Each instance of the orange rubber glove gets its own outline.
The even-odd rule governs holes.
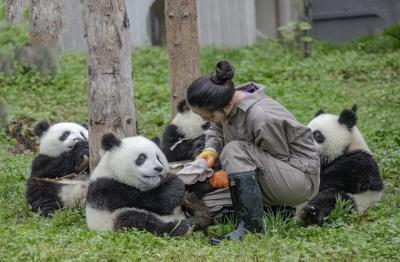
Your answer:
[[[229,185],[228,177],[225,171],[223,170],[221,170],[216,172],[210,177],[209,182],[210,186],[215,189],[220,188],[227,188]]]
[[[213,148],[207,148],[203,150],[196,158],[197,159],[201,158],[206,160],[208,163],[208,167],[210,168],[214,165],[215,161],[218,156],[218,155],[217,151]]]

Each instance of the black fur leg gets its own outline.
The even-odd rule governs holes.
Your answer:
[[[317,207],[311,204],[306,206],[302,209],[301,214],[302,223],[307,226],[310,225],[317,225],[322,226],[325,216],[323,211]]]
[[[186,185],[186,188],[188,192],[190,192],[194,193],[197,197],[199,199],[200,199],[206,194],[212,191],[212,189],[210,185],[208,180],[200,182],[190,185]]]
[[[343,192],[339,192],[335,189],[328,189],[318,193],[314,198],[309,201],[305,207],[301,210],[300,217],[304,225],[317,225],[322,226],[326,217],[328,217],[336,205],[336,201],[339,195],[343,200],[351,200],[351,196]]]
[[[208,229],[207,228],[211,223],[212,219],[209,210],[203,201],[198,198],[193,192],[187,192],[185,195],[184,208],[185,206],[187,213],[192,216],[190,217],[192,218],[195,225],[195,230],[199,229],[204,230]]]
[[[150,212],[133,210],[133,209],[124,211],[116,217],[114,226],[114,230],[119,230],[123,229],[136,228],[140,230],[145,230],[159,236],[161,236],[165,234],[173,236],[179,236],[184,235],[188,233],[192,230],[193,224],[192,220],[184,219],[180,221],[165,223],[163,222]]]
[[[182,236],[189,233],[193,230],[195,226],[193,221],[190,219],[184,219],[180,221],[179,221],[176,223],[169,223],[171,224],[175,224],[173,229],[170,231],[169,235],[173,237]]]
[[[31,208],[33,212],[37,212],[46,217],[51,217],[57,209],[63,208],[62,202],[57,193],[61,190],[61,184],[52,183],[48,181],[42,179],[38,179],[33,177],[30,177],[27,182],[26,199],[27,204]]]

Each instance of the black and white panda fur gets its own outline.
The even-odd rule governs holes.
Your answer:
[[[187,160],[191,160],[204,149],[205,141],[205,132],[210,126],[209,122],[204,121],[201,117],[191,111],[186,104],[185,100],[182,100],[177,107],[178,112],[170,123],[164,129],[160,147],[169,162],[173,162]]]
[[[384,184],[379,173],[378,166],[369,149],[362,135],[356,126],[357,118],[356,112],[357,108],[355,104],[351,110],[347,109],[343,110],[339,116],[330,114],[326,114],[321,110],[317,112],[316,116],[308,125],[312,131],[314,140],[320,156],[321,162],[321,169],[319,193],[304,206],[300,213],[300,217],[303,223],[307,225],[312,224],[322,225],[325,219],[335,207],[337,197],[339,196],[343,199],[351,201],[354,208],[358,214],[364,213],[366,209],[375,205],[380,199],[383,193]]]
[[[75,123],[69,122],[61,122],[51,126],[47,121],[42,121],[37,124],[34,129],[34,134],[38,136],[40,140],[39,149],[39,155],[35,157],[32,163],[31,174],[27,181],[26,188],[26,201],[28,205],[34,212],[38,212],[45,217],[52,216],[57,209],[62,208],[72,208],[78,206],[83,207],[87,190],[88,180],[73,180],[67,183],[59,182],[55,179],[64,177],[68,175],[82,173],[88,169],[86,165],[89,153],[88,146],[88,133],[87,129]]]
[[[197,223],[201,224],[200,220],[206,221],[209,216],[206,207],[198,203],[192,202],[194,195],[185,199],[185,187],[182,181],[174,175],[169,173],[169,167],[166,157],[155,143],[144,137],[138,136],[120,139],[111,134],[105,134],[102,139],[102,146],[105,152],[99,163],[91,175],[86,204],[86,214],[87,224],[89,228],[97,231],[116,230],[127,228],[135,228],[148,231],[157,235],[181,236],[190,232]],[[182,208],[189,200],[193,205],[194,219],[188,219]],[[199,212],[203,215],[198,216]]]

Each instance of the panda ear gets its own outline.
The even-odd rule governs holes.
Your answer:
[[[104,134],[101,140],[101,142],[102,148],[106,151],[108,151],[116,147],[120,146],[121,142],[121,140],[117,138],[114,134],[110,133]]]
[[[355,105],[354,104],[351,110],[348,109],[344,109],[339,116],[339,118],[338,120],[340,124],[344,124],[345,125],[350,129],[354,127],[356,125],[357,121],[357,114],[356,116],[357,106]]]
[[[321,109],[315,113],[315,117],[319,116],[320,115],[325,113],[323,109]]]
[[[152,141],[158,146],[160,146],[161,142],[160,138],[157,136],[155,137],[154,137],[150,140]]]
[[[351,109],[354,113],[357,113],[358,108],[356,104],[354,104]]]
[[[189,107],[187,106],[186,101],[185,99],[182,99],[177,106],[177,110],[179,113],[183,113],[187,111],[189,111]]]
[[[40,121],[40,122],[36,124],[33,130],[34,134],[39,137],[41,137],[45,131],[46,132],[49,128],[50,126],[49,122],[45,121]]]

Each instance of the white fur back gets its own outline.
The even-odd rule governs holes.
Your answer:
[[[186,138],[193,139],[198,137],[204,133],[204,130],[202,129],[202,125],[206,123],[200,116],[196,114],[191,111],[187,111],[183,113],[178,113],[174,118],[171,123],[177,126],[179,132],[185,135]]]
[[[351,152],[357,150],[363,150],[368,152],[371,153],[369,148],[362,135],[358,128],[355,126],[352,131],[352,142],[350,143],[349,150]]]

